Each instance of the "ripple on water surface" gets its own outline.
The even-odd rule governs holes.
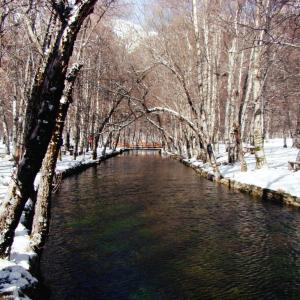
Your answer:
[[[197,176],[192,170],[173,160],[161,158],[157,155],[144,153],[138,156],[134,154],[117,157],[105,162],[98,168],[88,170],[80,175],[65,180],[59,192],[53,199],[52,216],[50,234],[42,257],[41,268],[46,287],[44,298],[57,299],[134,299],[289,299],[300,299],[300,213],[269,203],[255,201],[244,195],[229,191]]]

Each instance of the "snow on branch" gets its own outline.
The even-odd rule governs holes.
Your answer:
[[[193,122],[191,122],[188,118],[173,110],[168,108],[162,107],[155,107],[151,108],[147,108],[147,112],[149,113],[160,112],[165,112],[170,114],[178,118],[178,119],[187,123],[191,129],[198,133],[198,131],[196,127]]]

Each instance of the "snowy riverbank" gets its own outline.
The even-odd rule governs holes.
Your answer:
[[[258,194],[268,191],[274,191],[274,195],[284,194],[286,198],[295,199],[292,201],[282,201],[293,205],[300,206],[296,198],[300,198],[300,171],[295,172],[288,169],[288,161],[295,161],[299,149],[291,148],[292,141],[288,139],[287,148],[283,148],[283,139],[273,139],[265,142],[265,153],[267,162],[267,166],[259,170],[255,170],[255,158],[253,154],[247,153],[245,156],[248,168],[248,172],[241,172],[239,163],[232,165],[228,164],[224,164],[227,160],[227,154],[225,150],[225,146],[221,144],[219,152],[216,155],[218,164],[220,162],[220,172],[224,179],[220,181],[240,190],[244,190],[247,186],[261,188],[257,190]],[[194,159],[184,159],[184,162],[195,168],[200,170],[207,174],[212,175],[213,173],[212,167],[207,162],[206,164],[193,158]]]
[[[245,158],[247,163],[248,168],[248,172],[240,172],[240,168],[239,163],[233,165],[225,164],[227,160],[227,155],[224,145],[221,145],[219,151],[216,155],[223,178],[221,182],[231,187],[259,197],[264,195],[268,198],[277,198],[282,202],[295,205],[300,207],[300,171],[295,172],[288,170],[288,161],[294,161],[299,150],[291,147],[291,140],[288,141],[288,148],[283,148],[283,143],[282,139],[275,139],[266,142],[265,147],[265,152],[268,166],[260,170],[255,170],[255,158],[253,154],[247,153]],[[29,241],[29,236],[26,228],[20,223],[16,231],[14,242],[12,248],[10,260],[0,260],[0,295],[6,294],[13,295],[22,299],[28,299],[22,292],[37,285],[37,281],[30,273],[31,264],[37,257],[36,253],[30,250]],[[63,156],[62,161],[58,161],[57,168],[58,172],[70,173],[97,163],[91,159],[91,153],[84,156],[79,156],[75,162],[71,156]],[[0,201],[5,196],[13,169],[13,163],[3,156],[0,159]],[[194,159],[183,159],[184,163],[192,167],[198,172],[207,177],[212,177],[213,171],[210,165]],[[111,150],[106,153],[111,155]],[[39,184],[37,179],[35,185]]]
[[[17,227],[14,240],[11,251],[10,260],[6,260],[0,259],[0,296],[8,296],[8,299],[30,299],[31,291],[37,287],[38,282],[36,278],[32,276],[31,272],[37,259],[37,255],[30,247],[30,241],[28,231],[22,223],[26,215],[23,213],[21,221]],[[106,150],[106,156],[100,157],[102,149],[99,149],[98,154],[99,160],[92,160],[91,152],[80,156],[79,155],[75,161],[72,156],[67,155],[63,156],[61,161],[58,161],[56,171],[58,173],[62,173],[64,177],[78,172],[98,163],[100,161],[120,153],[120,151],[112,152],[112,150]],[[9,157],[2,154],[2,158],[0,158],[0,204],[7,192],[9,183],[13,170],[13,162],[9,161]],[[34,184],[38,187],[39,176],[38,175]],[[26,206],[30,206],[30,201]],[[0,146],[0,155],[2,150]]]

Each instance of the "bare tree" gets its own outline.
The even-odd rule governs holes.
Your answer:
[[[85,0],[78,1],[73,6],[60,2],[60,6],[53,0],[52,5],[60,19],[61,25],[49,49],[45,54],[45,58],[40,65],[33,84],[27,107],[24,146],[25,151],[17,171],[17,173],[10,187],[10,191],[8,196],[2,204],[0,210],[0,230],[1,234],[0,247],[0,256],[4,257],[8,255],[9,249],[13,239],[15,229],[19,221],[23,209],[28,197],[34,198],[34,192],[33,183],[36,175],[40,168],[48,146],[54,128],[59,106],[59,102],[62,95],[68,64],[73,51],[74,44],[78,32],[84,20],[91,12],[97,0]]]

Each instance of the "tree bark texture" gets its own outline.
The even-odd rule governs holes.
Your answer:
[[[97,0],[83,0],[78,2],[62,21],[61,26],[55,40],[42,65],[37,72],[29,98],[27,108],[26,114],[24,148],[24,153],[13,182],[12,182],[8,196],[3,202],[0,209],[0,257],[6,257],[13,240],[14,232],[19,220],[25,204],[28,198],[34,192],[33,183],[36,176],[40,168],[53,132],[58,111],[60,99],[64,89],[64,82],[70,58],[72,54],[75,41],[79,30],[84,20],[91,12]],[[69,7],[66,7],[64,13],[68,13]]]
[[[38,190],[31,235],[31,245],[36,251],[41,249],[44,243],[46,235],[48,231],[50,212],[52,184],[55,173],[56,163],[61,145],[63,129],[69,106],[72,101],[72,92],[76,77],[80,69],[81,65],[75,65],[67,76],[65,86],[64,94],[61,100],[55,128],[53,133],[45,156],[43,162],[41,170],[41,177]]]
[[[256,167],[258,169],[262,168],[266,163],[264,151],[263,134],[263,94],[262,96],[263,86],[264,82],[263,69],[261,65],[263,52],[262,51],[262,42],[265,32],[261,30],[254,45],[253,62],[253,92],[254,108],[253,131],[255,151]],[[255,24],[258,29],[263,24],[262,9],[269,6],[269,0],[260,0],[256,9],[256,20]]]

